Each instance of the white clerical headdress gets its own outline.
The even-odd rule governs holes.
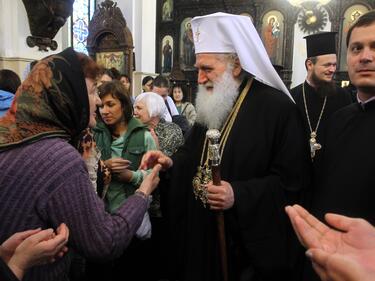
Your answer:
[[[272,65],[262,42],[258,34],[249,17],[224,13],[215,13],[209,15],[194,17],[191,21],[193,32],[195,48],[195,53],[236,53],[238,56],[243,69],[254,76],[258,80],[270,86],[280,90],[286,94],[293,100],[288,90]]]

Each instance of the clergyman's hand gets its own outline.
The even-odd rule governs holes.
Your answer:
[[[213,185],[212,181],[207,184],[206,186],[208,193],[208,205],[209,203],[211,209],[214,210],[224,210],[228,209],[232,207],[234,203],[234,194],[233,189],[230,183],[222,180],[219,186],[217,185]]]
[[[139,169],[144,170],[146,170],[154,167],[155,165],[160,164],[162,170],[166,170],[173,166],[173,162],[171,158],[167,156],[160,151],[156,150],[152,151],[148,151],[143,155]]]

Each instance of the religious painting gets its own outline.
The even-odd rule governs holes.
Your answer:
[[[113,67],[117,69],[120,73],[125,73],[125,57],[123,52],[98,52],[100,53],[96,53],[96,61],[99,65],[108,69]]]
[[[173,39],[169,34],[162,39],[162,49],[161,47],[162,53],[161,57],[162,59],[161,65],[162,67],[162,73],[168,74],[170,73],[172,69],[173,57]]]
[[[173,7],[173,0],[163,0],[162,11],[162,21],[172,21]]]
[[[263,42],[272,64],[277,65],[282,65],[283,61],[283,54],[284,32],[284,17],[278,10],[273,10],[268,12],[263,16],[262,23],[262,38]]]
[[[346,56],[347,52],[346,41],[347,33],[352,24],[362,15],[368,11],[370,10],[366,7],[366,6],[358,4],[351,6],[345,11],[344,16],[342,27],[341,35],[340,48],[340,71],[347,71],[347,67]]]
[[[191,18],[185,18],[182,22],[180,28],[180,56],[181,68],[184,70],[194,70],[195,58],[195,50],[193,37],[193,33],[191,25]]]

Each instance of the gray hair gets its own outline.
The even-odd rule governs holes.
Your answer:
[[[239,57],[237,53],[221,53],[217,54],[219,59],[224,62],[227,63],[228,67],[229,67],[232,69],[234,68],[236,60],[238,59],[239,61]],[[252,75],[248,73],[243,69],[242,69],[239,77],[237,78],[241,81],[247,77],[252,77]]]
[[[237,59],[239,59],[237,54],[235,53],[221,53],[217,54],[218,57],[221,61],[226,62],[231,66],[233,67],[236,60]]]
[[[157,117],[162,118],[164,114],[167,109],[163,98],[159,95],[153,92],[144,92],[137,96],[134,102],[134,106],[137,102],[139,102],[143,101],[146,106],[150,116],[150,118]]]

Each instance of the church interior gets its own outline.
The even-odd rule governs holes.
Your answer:
[[[171,281],[264,281],[375,280],[375,210],[373,206],[375,175],[373,171],[375,163],[375,0],[0,0],[0,281],[67,281],[106,280]],[[354,278],[329,278],[337,272]]]
[[[305,36],[320,32],[329,31],[336,32],[337,58],[337,68],[335,79],[338,85],[345,86],[349,83],[346,66],[346,33],[351,25],[359,16],[375,7],[375,0],[326,0],[314,1],[292,0],[131,0],[108,1],[92,0],[58,1],[41,1],[40,7],[32,6],[33,1],[12,1],[0,0],[0,69],[12,69],[23,79],[30,63],[51,54],[57,53],[70,46],[93,57],[96,61],[107,68],[114,67],[131,78],[133,97],[141,93],[141,81],[143,76],[161,74],[166,75],[171,81],[185,84],[189,90],[188,94],[189,100],[193,102],[197,84],[197,72],[194,66],[195,54],[190,21],[193,17],[216,12],[224,12],[243,15],[250,17],[260,35],[272,63],[288,88],[293,88],[304,80],[306,73],[304,62],[306,55]],[[48,34],[53,44],[49,46],[37,44],[31,35],[37,35],[48,27],[44,21],[50,15],[42,9],[45,2],[55,6],[54,14],[61,13],[62,17],[61,25],[53,32]],[[44,18],[37,10],[45,13]]]

